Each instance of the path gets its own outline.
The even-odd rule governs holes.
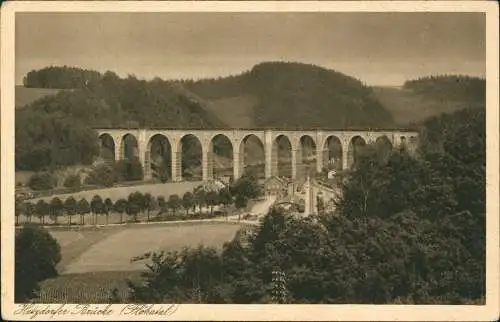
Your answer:
[[[255,215],[259,215],[259,216],[267,214],[270,208],[275,202],[277,197],[276,196],[272,196],[268,199],[255,203],[249,212],[250,214]]]

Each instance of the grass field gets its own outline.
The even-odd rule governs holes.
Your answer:
[[[421,95],[416,94],[409,90],[387,87],[372,87],[376,97],[380,102],[393,116],[397,124],[405,124],[409,122],[417,122],[425,119],[431,116],[438,115],[442,113],[451,113],[467,107],[471,105],[479,105],[482,103],[478,102],[473,104],[465,101],[443,101],[426,98]]]
[[[180,250],[185,247],[194,247],[201,245],[221,248],[224,242],[231,240],[235,234],[243,225],[236,222],[186,222],[186,223],[96,227],[64,229],[50,229],[51,234],[57,239],[61,246],[62,259],[58,266],[59,276],[55,278],[46,280],[41,283],[40,296],[35,302],[44,303],[108,303],[113,288],[117,288],[120,298],[126,298],[128,294],[126,279],[139,280],[141,271],[145,269],[146,260],[131,262],[132,257],[142,255],[147,252],[160,250],[171,251]]]
[[[130,259],[135,256],[139,256],[151,251],[167,251],[180,250],[184,247],[195,247],[199,245],[218,247],[222,246],[224,242],[231,240],[241,226],[237,223],[213,222],[186,222],[182,223],[135,225],[76,228],[68,229],[51,229],[51,233],[58,241],[61,246],[62,259],[58,266],[58,271],[62,274],[82,273],[104,271],[128,271],[141,270],[145,263],[141,261],[131,262]]]
[[[30,104],[34,102],[39,99],[49,96],[57,94],[57,93],[62,90],[58,89],[38,88],[27,88],[23,86],[15,86],[15,104],[16,108],[25,106]]]
[[[67,197],[72,196],[78,200],[85,197],[89,202],[94,195],[99,195],[104,199],[109,198],[114,202],[121,198],[127,198],[129,194],[138,191],[142,193],[150,193],[153,197],[162,196],[166,198],[173,194],[177,194],[182,197],[185,192],[191,191],[202,183],[201,181],[186,181],[184,182],[140,185],[120,187],[97,189],[68,194],[63,194],[57,195],[61,200],[65,200]],[[30,200],[33,202],[43,199],[49,202],[55,195],[52,196],[35,199]]]

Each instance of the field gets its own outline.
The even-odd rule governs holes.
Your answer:
[[[94,303],[106,303],[113,288],[117,288],[120,295],[125,298],[127,292],[126,279],[131,278],[137,281],[148,260],[143,260],[131,262],[131,257],[140,256],[147,252],[160,250],[171,251],[180,250],[185,247],[194,247],[201,245],[221,248],[224,242],[231,240],[242,225],[235,222],[190,222],[182,223],[97,227],[74,229],[65,229],[51,230],[51,234],[60,242],[62,259],[57,268],[61,275],[56,278],[47,280],[42,283],[39,302]]]
[[[421,95],[416,94],[409,90],[386,87],[373,87],[373,90],[376,97],[380,102],[393,116],[397,124],[406,124],[410,122],[419,122],[429,117],[443,113],[450,113],[467,107],[471,105],[482,105],[479,101],[473,104],[469,102],[463,101],[438,100],[426,98]]]
[[[25,106],[30,104],[39,99],[43,98],[47,96],[54,95],[61,91],[60,89],[38,88],[27,88],[23,86],[16,86],[15,91],[15,104],[16,108]]]
[[[208,223],[187,223],[183,224],[136,225],[123,228],[107,229],[107,234],[98,234],[94,232],[90,238],[94,242],[89,242],[89,247],[76,258],[60,268],[63,274],[95,272],[100,271],[134,271],[144,269],[144,262],[139,261],[131,262],[131,257],[140,256],[149,251],[172,250],[180,250],[184,247],[189,246],[195,247],[201,244],[214,247],[221,246],[224,242],[232,239],[240,226],[236,224]],[[76,230],[75,232],[54,232],[54,236],[66,247],[70,247],[75,243],[79,243],[87,237]],[[71,252],[66,251],[64,255],[71,257]]]
[[[141,185],[120,187],[98,189],[76,192],[78,193],[56,195],[62,200],[65,200],[67,197],[72,196],[78,200],[85,197],[89,202],[94,195],[99,195],[104,199],[109,198],[114,202],[121,198],[127,198],[129,194],[138,191],[142,193],[150,193],[153,197],[162,196],[166,198],[173,194],[177,194],[181,197],[186,191],[191,191],[202,183],[201,181],[184,181],[186,182]],[[39,199],[43,199],[49,202],[54,196],[39,198]],[[34,202],[38,201],[38,199],[33,199],[30,201]]]

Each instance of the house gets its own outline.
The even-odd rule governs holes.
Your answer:
[[[275,176],[268,178],[264,183],[264,193],[266,197],[273,196],[283,197],[287,194],[288,186],[288,182],[276,176]]]

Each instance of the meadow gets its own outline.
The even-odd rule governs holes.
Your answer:
[[[158,223],[143,225],[135,225],[54,229],[50,230],[51,234],[56,238],[61,246],[62,261],[57,266],[60,276],[46,280],[41,283],[40,295],[36,302],[53,303],[107,303],[113,289],[117,288],[119,297],[126,298],[128,292],[126,282],[129,278],[138,282],[141,273],[149,259],[131,261],[132,258],[153,251],[179,251],[186,247],[194,247],[201,245],[214,247],[221,249],[224,243],[231,240],[239,229],[245,225],[235,222],[190,222],[176,223]]]
[[[72,196],[77,200],[84,198],[89,202],[96,195],[100,195],[104,201],[104,199],[109,198],[114,202],[122,198],[126,199],[130,193],[138,191],[144,194],[149,192],[153,197],[162,196],[166,198],[171,195],[176,194],[182,197],[185,192],[191,191],[202,183],[201,181],[186,181],[173,183],[175,182],[152,184],[138,185],[117,187],[96,189],[81,191],[74,193],[54,195],[46,197],[31,199],[30,202],[36,202],[41,199],[50,202],[51,199],[56,196],[64,201],[68,197]]]

